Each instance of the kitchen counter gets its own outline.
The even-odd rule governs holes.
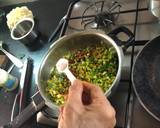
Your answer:
[[[9,30],[6,24],[6,20],[5,17],[3,21],[0,25],[0,40],[3,40],[4,42],[8,47],[8,51],[17,57],[22,59],[23,62],[27,57],[31,57],[33,59],[34,63],[33,67],[33,72],[31,84],[29,97],[33,95],[34,94],[36,90],[35,79],[37,73],[43,57],[49,48],[49,46],[53,43],[48,43],[47,40],[58,24],[59,20],[66,14],[69,4],[74,0],[59,0],[61,1],[53,0],[38,0],[38,1],[27,3],[10,6],[5,7],[1,8],[1,9],[5,11],[6,15],[12,8],[14,8],[18,6],[26,6],[32,11],[35,18],[36,24],[43,38],[41,41],[41,44],[39,48],[35,50],[31,50],[27,47],[23,45],[20,41],[16,41],[11,39]],[[14,99],[17,92],[17,90],[10,92],[5,92],[2,88],[0,91],[0,101],[1,99],[0,106],[0,126],[10,121],[11,112]],[[15,66],[11,73],[13,75],[17,77],[18,78],[20,78],[20,70],[17,68]],[[30,100],[30,98],[28,98],[28,103]],[[56,40],[57,38],[53,39]]]

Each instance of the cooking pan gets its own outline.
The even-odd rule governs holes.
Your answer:
[[[33,98],[33,100],[31,103],[18,117],[6,126],[10,126],[16,128],[20,127],[23,123],[25,121],[35,114],[39,111],[46,105],[52,109],[52,112],[56,118],[59,114],[58,108],[59,108],[56,104],[52,102],[48,96],[45,91],[45,86],[50,76],[51,71],[53,67],[59,59],[60,58],[64,56],[68,51],[75,50],[80,48],[93,47],[98,45],[96,44],[100,44],[103,42],[108,48],[113,47],[115,50],[117,54],[118,61],[117,63],[118,67],[116,77],[112,85],[111,86],[105,93],[106,96],[111,96],[115,91],[119,82],[121,74],[121,71],[123,59],[123,50],[127,50],[126,49],[134,40],[134,36],[130,30],[125,27],[118,27],[106,35],[106,34],[96,31],[88,31],[76,33],[66,36],[63,37],[54,42],[46,54],[40,66],[36,81],[39,91]],[[120,33],[124,33],[128,36],[128,40],[126,41],[122,41],[116,36]]]
[[[139,53],[136,58],[135,62],[133,66],[132,75],[132,79],[133,87],[140,103],[150,115],[152,115],[156,120],[160,121],[160,36],[157,37],[147,43],[144,47]]]
[[[65,36],[56,41],[50,48],[50,49],[43,60],[43,61],[40,67],[37,80],[37,84],[39,89],[42,96],[45,100],[46,105],[50,107],[53,111],[55,116],[58,116],[58,110],[59,106],[58,106],[54,103],[53,103],[48,95],[45,90],[45,86],[47,81],[50,77],[50,73],[54,65],[55,66],[57,62],[57,61],[69,52],[77,49],[82,49],[88,47],[94,47],[101,44],[103,42],[108,48],[113,47],[115,50],[117,54],[118,59],[117,66],[118,67],[116,77],[112,84],[108,90],[106,90],[105,95],[108,96],[112,95],[115,91],[119,82],[121,74],[122,63],[123,59],[123,53],[121,45],[122,45],[122,41],[117,38],[117,33],[118,35],[121,31],[129,36],[129,38],[126,43],[125,41],[125,46],[132,42],[134,38],[133,34],[126,28],[124,27],[120,27],[116,29],[109,33],[110,36],[106,35],[106,34],[95,31],[88,31],[75,33],[67,36]],[[124,46],[123,49],[125,49]]]

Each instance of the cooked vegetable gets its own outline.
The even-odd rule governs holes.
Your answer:
[[[87,81],[94,84],[98,86],[105,92],[112,84],[116,76],[118,65],[117,66],[118,60],[117,55],[115,49],[113,48],[107,48],[103,46],[99,46],[95,47],[90,47],[83,49],[81,49],[70,52],[66,55],[63,57],[69,60],[69,68],[71,71],[76,77],[77,78],[81,80]],[[66,76],[63,74],[58,73],[56,67],[53,67],[50,77],[51,78],[47,81],[46,92],[50,97],[50,99],[58,105],[62,105],[64,102],[65,96],[67,95],[70,84],[70,83]]]

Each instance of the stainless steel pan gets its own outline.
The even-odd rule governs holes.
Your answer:
[[[69,51],[75,50],[81,48],[91,47],[101,43],[102,42],[104,42],[108,48],[110,47],[114,47],[117,53],[118,59],[118,68],[116,77],[112,85],[105,93],[106,96],[111,96],[109,95],[113,94],[116,89],[120,79],[121,73],[122,64],[123,58],[123,51],[121,46],[123,45],[122,41],[117,38],[117,34],[118,34],[121,32],[123,32],[129,36],[129,39],[124,43],[126,47],[122,48],[124,49],[133,41],[134,37],[133,35],[127,28],[123,27],[120,27],[109,33],[110,36],[101,33],[96,31],[97,32],[81,32],[65,36],[56,41],[50,48],[45,57],[40,67],[37,79],[37,84],[39,88],[40,92],[42,96],[45,100],[46,105],[47,105],[54,110],[55,110],[55,114],[58,115],[58,106],[56,105],[50,100],[45,91],[45,88],[46,82],[49,78],[51,70],[58,60],[64,56]]]

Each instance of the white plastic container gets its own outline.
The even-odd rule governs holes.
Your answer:
[[[2,87],[6,89],[7,91],[11,91],[17,88],[18,84],[18,79],[15,77],[11,75],[4,70],[0,68],[0,87]]]

